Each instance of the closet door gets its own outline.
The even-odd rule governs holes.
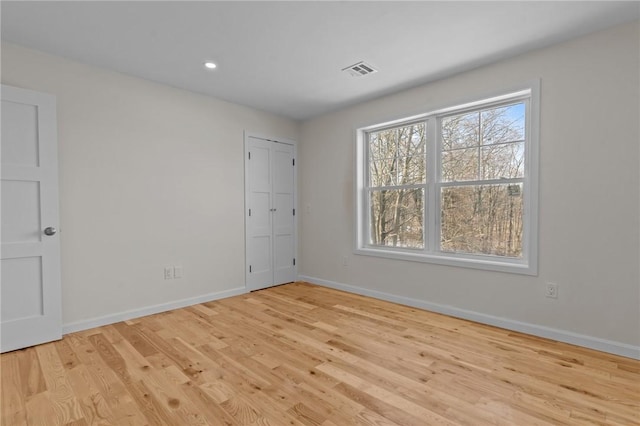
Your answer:
[[[253,290],[263,288],[273,284],[272,225],[272,204],[271,200],[272,174],[271,142],[265,140],[249,137],[247,145],[247,155],[245,159],[245,169],[247,173],[245,187],[246,220],[245,224],[246,242],[246,285],[249,290]]]
[[[272,143],[273,173],[273,183],[272,190],[273,210],[272,214],[273,226],[273,254],[274,284],[280,284],[294,281],[296,277],[295,266],[295,247],[294,174],[294,163],[293,146],[280,143]]]
[[[245,140],[245,202],[246,206],[245,219],[246,247],[246,287],[251,291],[296,280],[295,253],[295,181],[294,148],[292,144],[248,136]]]

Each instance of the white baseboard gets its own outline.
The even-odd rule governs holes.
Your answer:
[[[117,313],[75,322],[63,324],[63,334],[66,334],[98,327],[145,316],[198,304],[248,293],[245,287],[240,287],[232,289],[203,295],[155,305]]]
[[[640,347],[558,329],[513,320],[458,308],[452,306],[439,304],[378,291],[308,276],[300,275],[298,280],[349,292],[422,309],[454,317],[524,333],[609,353],[640,360]]]

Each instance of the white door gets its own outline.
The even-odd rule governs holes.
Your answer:
[[[295,263],[296,242],[295,235],[295,165],[294,157],[295,149],[293,144],[269,140],[248,135],[245,141],[246,158],[245,156],[246,248],[246,285],[249,290],[256,290],[275,285],[294,281],[297,275]]]
[[[1,221],[0,236],[1,241],[0,300],[0,353],[55,340],[60,339],[62,334],[59,236],[57,232],[58,222],[57,141],[55,97],[49,95],[3,85],[1,89],[1,135],[0,168]]]

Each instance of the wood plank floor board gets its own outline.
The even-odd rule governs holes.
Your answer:
[[[56,341],[54,344],[61,362],[66,370],[70,370],[79,365],[79,361],[76,354],[70,346],[69,341],[62,339],[64,340]],[[39,367],[39,362],[38,365],[34,365],[33,367],[36,367],[36,372]]]
[[[344,382],[342,382],[334,387],[335,390],[348,398],[352,399],[378,415],[389,420],[394,423],[404,426],[423,426],[427,423],[425,419],[421,419],[417,413],[407,412],[373,396],[363,390],[359,389]]]
[[[66,424],[83,418],[84,414],[69,382],[66,372],[54,343],[50,345],[41,345],[36,347],[37,355],[40,363],[49,397],[48,399],[53,403],[57,423]]]
[[[1,409],[2,419],[7,418],[7,424],[27,424],[26,410],[25,406],[28,398],[32,396],[28,388],[22,383],[20,363],[19,362],[20,351],[2,354],[0,369],[2,375],[2,379],[0,388],[1,392],[0,411]]]
[[[457,393],[453,395],[428,383],[418,383],[399,375],[392,375],[387,371],[375,370],[357,365],[334,362],[331,365],[356,376],[365,382],[377,386],[381,390],[397,394],[411,403],[422,404],[425,399],[429,399],[430,403],[429,408],[436,413],[450,418],[459,413],[467,411],[472,412],[474,417],[477,421],[486,420],[492,424],[500,423],[498,418],[487,412],[476,409],[474,404],[480,400],[481,396],[477,395],[471,400],[463,398]]]
[[[90,375],[87,370],[87,366],[83,365],[78,365],[68,372],[68,377],[73,390],[79,402],[84,414],[84,418],[89,425],[105,425],[114,424],[116,419],[111,408],[97,388],[94,385]]]
[[[275,368],[274,372],[288,381],[289,386],[287,386],[288,393],[291,400],[299,400],[303,401],[307,404],[299,407],[294,412],[303,413],[309,411],[317,414],[313,418],[322,423],[326,420],[339,424],[349,424],[353,416],[357,415],[363,407],[345,398],[341,398],[332,392],[333,384],[337,384],[337,381],[318,383],[314,382],[314,386],[309,386],[307,377],[309,373],[284,365]],[[317,380],[319,372],[313,374],[314,380]],[[312,406],[309,402],[313,402]]]
[[[253,342],[258,342],[266,347],[281,363],[285,361],[289,363],[301,363],[305,365],[313,365],[318,364],[324,361],[324,357],[320,357],[316,356],[309,350],[283,338],[280,332],[280,325],[275,331],[266,325],[260,326],[250,323],[248,324],[244,323],[242,334],[248,339]],[[229,333],[233,333],[235,329],[241,321],[236,321],[234,317],[229,316],[228,322],[225,326]]]
[[[23,424],[34,425],[61,424],[66,424],[66,422],[61,422],[56,412],[56,409],[54,405],[54,399],[46,389],[45,391],[34,395],[25,401],[26,417],[26,422]],[[2,424],[5,425],[21,424],[20,422],[14,423],[15,419],[7,419],[3,410],[2,416],[3,420]]]
[[[67,335],[60,341],[0,355],[1,401],[0,425],[99,425],[112,425],[315,426],[533,425],[640,425],[640,361],[624,358],[349,293],[303,283],[294,283]]]
[[[96,388],[102,398],[113,414],[114,424],[128,424],[132,425],[139,424],[145,424],[144,416],[135,404],[125,385],[118,378],[116,374],[104,361],[98,354],[95,348],[88,340],[84,332],[65,336],[63,340],[67,340],[78,357],[81,366],[85,368],[91,384]],[[77,394],[75,388],[73,392]],[[78,392],[82,391],[81,387]]]

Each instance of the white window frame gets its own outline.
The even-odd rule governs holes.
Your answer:
[[[411,116],[365,126],[356,129],[356,159],[355,254],[395,259],[529,275],[538,275],[538,174],[540,82],[535,81],[493,95],[478,97],[468,102],[461,102],[454,106],[437,109],[429,113],[417,114]],[[451,186],[455,183],[440,182],[441,170],[441,148],[440,121],[444,117],[512,103],[525,102],[525,159],[523,181],[523,242],[521,258],[487,255],[445,252],[440,250],[441,215],[440,210],[440,191],[443,186]],[[401,125],[425,120],[427,140],[426,150],[427,160],[427,174],[424,189],[425,193],[424,230],[424,249],[390,247],[369,244],[369,228],[368,143],[368,133]],[[497,182],[476,180],[472,184],[493,183]]]

